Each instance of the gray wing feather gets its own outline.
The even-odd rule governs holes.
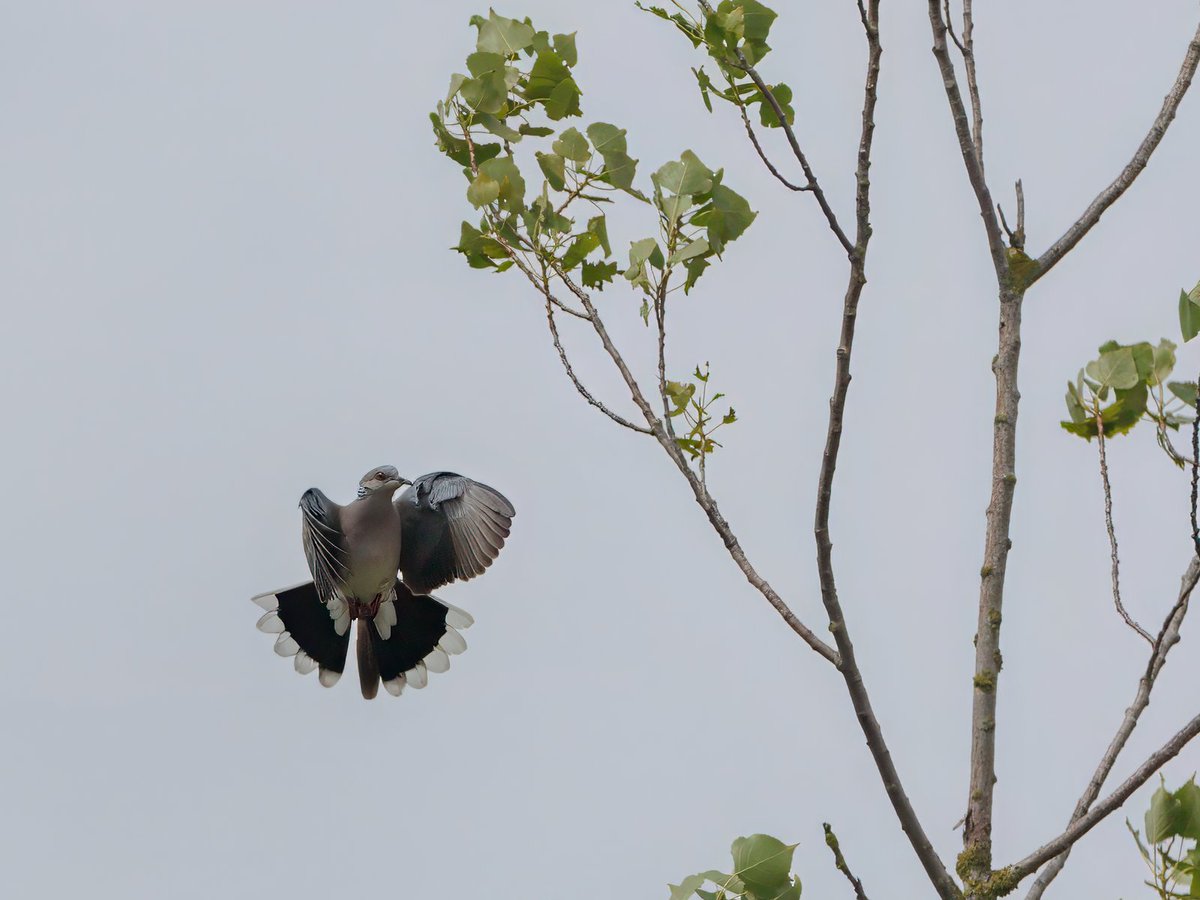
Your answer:
[[[420,477],[395,501],[403,527],[400,570],[406,583],[416,591],[427,592],[456,579],[466,580],[480,575],[496,558],[510,533],[511,520],[516,513],[510,502],[495,489],[455,473],[439,472]]]
[[[299,505],[302,512],[302,534],[305,556],[319,596],[324,603],[342,595],[348,572],[348,553],[340,522],[341,507],[332,501],[318,489],[310,488],[302,497]]]

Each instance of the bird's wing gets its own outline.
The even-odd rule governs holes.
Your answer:
[[[395,501],[402,525],[400,572],[406,585],[415,592],[424,594],[457,579],[467,580],[481,574],[494,561],[509,534],[515,510],[509,501],[495,489],[455,473],[439,472],[421,476]]]
[[[304,551],[320,600],[328,606],[332,600],[340,600],[344,604],[344,588],[348,575],[348,552],[340,521],[341,507],[332,501],[319,489],[311,488],[303,494],[299,504],[302,512],[302,532]]]

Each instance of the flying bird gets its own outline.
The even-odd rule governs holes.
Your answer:
[[[331,688],[344,672],[352,622],[357,620],[357,660],[362,696],[368,700],[376,696],[380,682],[391,695],[399,696],[406,685],[423,689],[430,673],[449,669],[449,656],[463,652],[467,645],[459,632],[473,623],[471,615],[430,595],[432,591],[451,582],[479,576],[493,562],[507,539],[515,511],[510,502],[495,489],[452,472],[432,472],[411,482],[400,476],[394,466],[379,466],[361,478],[356,501],[341,507],[315,487],[301,496],[302,542],[312,581],[252,598],[265,612],[256,625],[259,630],[277,635],[275,653],[293,657],[296,671],[305,675],[317,668],[321,685]],[[397,498],[394,492],[408,486]]]

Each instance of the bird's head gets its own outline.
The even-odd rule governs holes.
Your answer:
[[[395,467],[388,465],[374,468],[366,473],[360,481],[358,495],[361,497],[383,491],[389,494],[401,487],[412,483],[408,480],[400,476]]]

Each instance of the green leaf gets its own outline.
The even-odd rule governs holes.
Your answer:
[[[666,217],[673,227],[688,211],[693,205],[693,197],[689,194],[674,195],[663,198],[660,192],[655,194],[655,203]]]
[[[571,78],[571,72],[556,52],[552,51],[539,53],[529,74],[524,93],[525,98],[529,100],[544,100],[550,97],[555,88],[562,82]]]
[[[712,190],[713,178],[714,173],[690,150],[685,150],[678,161],[672,161],[665,164],[651,176],[652,180],[660,189],[677,195],[684,194],[705,194]]]
[[[529,136],[544,137],[554,134],[554,129],[547,127],[531,126],[522,122],[518,129],[519,134]]]
[[[573,67],[577,64],[578,58],[576,44],[576,32],[568,34],[558,34],[554,35],[553,40],[554,49],[565,64],[569,67]]]
[[[726,244],[743,234],[758,214],[751,210],[747,201],[731,189],[722,184],[717,184],[712,190],[712,200],[693,215],[691,223],[707,228],[709,244],[716,254],[722,253]]]
[[[686,296],[695,284],[703,272],[708,268],[710,264],[706,256],[698,256],[686,261],[685,268],[687,272],[687,277],[684,284],[684,292]]]
[[[637,161],[627,155],[626,131],[608,123],[598,122],[587,127],[586,133],[596,151],[602,155],[604,162],[604,168],[601,179],[615,187],[627,190],[631,188],[636,170]]]
[[[487,113],[480,112],[475,115],[474,121],[491,133],[511,143],[519,142],[522,136],[520,132],[512,128],[496,117]]]
[[[737,421],[737,417],[734,408],[730,407],[726,415],[722,419],[722,424],[726,425],[735,423]]]
[[[471,163],[470,150],[466,141],[451,134],[436,113],[429,113],[435,135],[438,149],[459,165],[465,168],[469,168]],[[477,163],[493,158],[498,155],[501,150],[501,145],[494,143],[481,144],[475,143],[475,158]]]
[[[591,232],[585,232],[576,237],[576,238],[561,259],[561,265],[564,271],[569,271],[584,261],[585,257],[601,246],[598,236]]]
[[[1200,841],[1200,788],[1192,778],[1174,793],[1174,797],[1178,804],[1178,813],[1177,828],[1180,836]]]
[[[565,188],[565,162],[562,156],[554,153],[549,154],[538,151],[535,156],[540,167],[548,182],[553,189],[561,191]]]
[[[461,85],[460,92],[463,98],[471,108],[478,112],[498,114],[507,106],[508,86],[503,73],[494,70],[479,77],[465,80]]]
[[[644,324],[648,327],[649,321],[648,323],[650,309],[648,300],[644,300],[639,310],[639,314],[643,320]]]
[[[1182,338],[1185,343],[1194,338],[1200,331],[1200,306],[1191,297],[1187,291],[1181,289],[1179,304],[1179,315]],[[1195,288],[1192,293],[1196,293]]]
[[[489,14],[486,20],[479,16],[472,17],[470,24],[477,26],[479,30],[477,45],[478,51],[508,55],[514,55],[532,44],[535,32],[534,28],[529,24],[499,16],[493,10],[489,10]]]
[[[552,150],[564,158],[580,163],[586,162],[590,155],[590,149],[586,138],[573,126],[564,130],[552,145]]]
[[[654,238],[647,238],[637,241],[631,242],[630,251],[630,267],[637,267],[647,261],[656,268],[661,269],[664,263],[663,253]]]
[[[1145,815],[1145,834],[1147,842],[1151,844],[1158,844],[1170,838],[1178,835],[1182,817],[1180,801],[1161,785],[1152,797],[1150,808]]]
[[[477,208],[495,202],[499,197],[501,187],[499,182],[485,174],[480,172],[468,187],[467,192],[467,198],[472,205]]]
[[[601,214],[588,220],[587,226],[587,230],[595,234],[599,240],[601,248],[603,248],[605,257],[610,256],[612,251],[609,242],[607,231],[605,215]]]
[[[616,262],[606,262],[602,261],[595,263],[584,261],[582,268],[582,282],[585,287],[603,290],[604,284],[612,282],[617,272],[618,267]]]
[[[708,253],[710,249],[707,240],[701,238],[686,245],[675,252],[669,259],[669,264],[674,265],[680,262]]]
[[[781,83],[769,88],[783,112],[785,120],[788,125],[793,125],[795,118],[795,109],[790,105],[793,97],[792,89],[786,83]],[[782,127],[781,122],[769,102],[763,97],[760,104],[759,112],[761,124],[765,127]]]
[[[787,845],[772,836],[756,834],[748,837],[739,837],[733,842],[732,849],[735,873],[755,895],[774,897],[781,891],[791,886],[790,873],[795,845]]]
[[[581,115],[581,109],[579,99],[582,93],[573,78],[566,78],[553,89],[543,105],[546,115],[551,119],[557,121],[567,117]]]
[[[553,204],[544,192],[531,203],[529,208],[522,213],[526,228],[531,233],[541,231],[553,234],[565,234],[571,230],[573,223],[571,219],[556,212]]]
[[[1100,358],[1088,363],[1086,369],[1087,373],[1101,385],[1119,389],[1130,389],[1141,380],[1132,349],[1128,347],[1120,347],[1116,349],[1106,349],[1102,346]]]
[[[1153,380],[1150,384],[1165,384],[1176,363],[1176,344],[1165,338],[1160,340],[1158,346],[1154,348],[1153,363]]]
[[[1197,382],[1169,382],[1167,386],[1170,392],[1189,406],[1195,409],[1197,405]]]
[[[713,109],[710,96],[710,92],[714,92],[721,96],[721,91],[716,89],[710,78],[702,67],[699,69],[692,69],[693,73],[696,77],[703,102],[707,110],[711,113]]]
[[[461,226],[460,243],[452,249],[464,255],[471,268],[491,268],[496,267],[494,259],[507,257],[507,253],[499,243],[493,239],[485,236],[480,231],[464,221]]]
[[[1068,390],[1065,398],[1069,416],[1072,422],[1079,423],[1088,419],[1088,415],[1083,407],[1075,385],[1068,381],[1067,386]]]
[[[742,8],[744,25],[743,32],[746,39],[755,41],[764,40],[768,37],[771,26],[777,16],[775,12],[756,0],[737,0],[737,5]],[[726,6],[723,2],[720,6]]]
[[[665,391],[668,398],[674,406],[673,410],[669,412],[669,417],[676,417],[685,411],[695,392],[696,388],[695,384],[688,384],[672,381],[667,381]]]
[[[523,204],[525,189],[525,183],[512,157],[506,156],[485,161],[477,167],[482,174],[500,183],[498,199],[501,208],[514,211],[519,210]]]
[[[1148,342],[1143,341],[1129,347],[1134,361],[1138,377],[1152,387],[1156,383],[1154,377],[1154,365],[1155,351],[1153,346]]]
[[[689,876],[683,880],[679,885],[668,885],[671,889],[669,900],[687,900],[695,894],[696,889],[701,887],[706,880],[703,875],[698,874]]]
[[[445,103],[449,103],[458,92],[467,76],[457,73],[452,75],[450,81]]]

